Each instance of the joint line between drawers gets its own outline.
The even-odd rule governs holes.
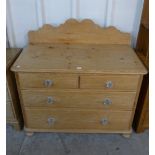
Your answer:
[[[78,90],[80,87],[80,76],[78,76]]]

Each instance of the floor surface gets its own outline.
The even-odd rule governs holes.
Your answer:
[[[144,133],[139,134],[133,133],[130,139],[126,138],[125,138],[118,134],[80,134],[48,133],[36,133],[31,137],[26,136],[24,131],[15,131],[11,126],[7,125],[7,134],[6,138],[7,142],[6,144],[7,148],[7,155],[149,155],[149,133],[147,129]]]

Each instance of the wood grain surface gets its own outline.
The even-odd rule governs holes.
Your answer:
[[[133,113],[130,111],[114,111],[94,110],[70,109],[65,108],[63,109],[43,109],[45,108],[39,109],[32,109],[25,108],[26,116],[26,120],[25,125],[27,128],[38,129],[51,129],[52,132],[52,129],[81,129],[85,130],[86,129],[98,129],[115,131],[116,130],[129,130],[130,128],[129,124],[131,115]],[[50,117],[55,118],[55,122],[53,125],[49,125],[48,122],[48,118],[52,118]],[[106,125],[102,125],[100,121],[104,118],[105,118],[109,121]]]
[[[136,107],[134,107],[134,103],[136,92],[111,92],[92,90],[62,90],[64,89],[56,90],[44,90],[46,89],[41,90],[35,89],[37,90],[23,90],[21,91],[23,103],[25,107],[38,107],[42,108],[46,107],[53,108],[72,108],[89,109],[87,108],[96,109],[101,109],[106,110],[104,109],[124,110],[131,110]],[[112,103],[108,105],[104,103],[105,98],[106,99],[110,99]],[[48,103],[48,97],[52,97],[53,101],[52,103]]]
[[[51,25],[44,25],[43,27],[36,31],[30,31],[29,34],[29,44],[51,44],[55,43],[59,44],[63,43],[68,44],[114,44],[121,44],[130,45],[131,43],[131,37],[129,33],[125,33],[121,32],[115,28],[114,27],[104,28],[101,27],[96,24],[92,21],[87,19],[82,21],[78,21],[73,19],[69,19],[63,24],[57,27],[55,27]]]
[[[23,51],[15,63],[12,67],[12,70],[18,72],[49,72],[82,73],[91,73],[114,74],[144,74],[148,72],[137,56],[131,47],[123,45],[100,45],[102,46],[96,45],[59,45],[47,46],[31,45],[23,50]]]

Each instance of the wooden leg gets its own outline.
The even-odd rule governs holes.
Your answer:
[[[33,136],[34,132],[26,132],[26,135],[30,137],[31,136]]]
[[[20,131],[22,128],[20,127],[22,127],[20,123],[18,122],[8,122],[10,123],[6,123],[14,128],[12,129],[18,130],[16,131]]]
[[[17,124],[12,124],[13,128],[18,131],[22,130],[21,129],[21,128],[20,124],[15,123]]]
[[[122,134],[122,136],[126,138],[130,138],[131,137],[131,133],[127,134]]]

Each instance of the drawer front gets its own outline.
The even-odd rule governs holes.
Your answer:
[[[121,75],[115,76],[117,75],[111,76],[90,76],[84,75],[80,77],[80,88],[96,89],[113,90],[119,90],[136,91],[138,85],[139,77],[138,75]]]
[[[91,110],[87,110],[79,109],[81,110],[73,109],[49,109],[51,110],[45,109],[40,109],[42,110],[36,109],[25,109],[26,121],[26,126],[27,128],[36,129],[52,129],[65,130],[84,129],[82,130],[88,129],[92,130],[95,129],[108,130],[112,131],[119,130],[129,130],[130,128],[130,118],[132,114],[132,111],[115,111]]]
[[[49,91],[41,90],[35,91],[23,90],[22,92],[21,90],[24,107],[25,106],[34,107],[42,107],[61,108],[66,107],[71,108],[69,107],[84,108],[103,109],[124,109],[128,110],[133,108],[135,96],[135,92],[111,92],[111,93],[100,91],[93,91],[75,90],[69,91],[57,90]]]
[[[19,73],[18,75],[20,87],[21,89],[30,88],[44,88],[48,89],[59,88],[77,88],[78,86],[78,76],[69,74],[61,74],[45,73]]]

